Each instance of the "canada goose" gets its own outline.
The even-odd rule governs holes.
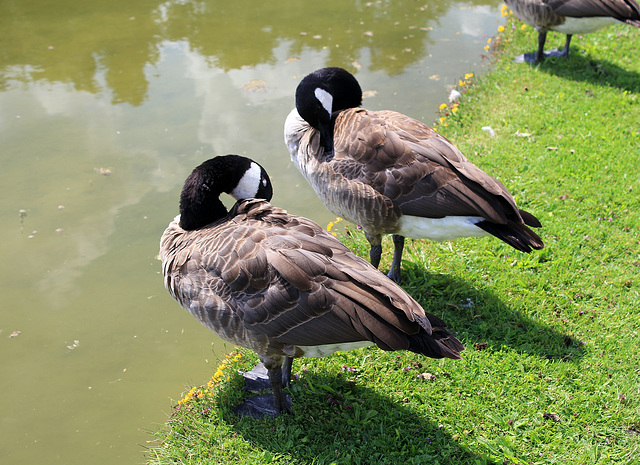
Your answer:
[[[568,57],[570,42],[573,34],[585,34],[594,32],[603,27],[618,22],[622,22],[640,27],[640,9],[637,0],[504,0],[506,4],[513,12],[516,17],[535,28],[538,32],[538,50],[534,53],[527,53],[516,57],[514,61],[521,62],[538,62],[547,56]],[[546,39],[546,33],[551,30],[566,34],[566,41],[563,51],[556,50],[544,52],[544,46]]]
[[[362,91],[355,77],[343,69],[332,67],[317,70],[303,78],[296,90],[296,105],[285,121],[285,138],[292,160],[330,211],[362,227],[371,246],[370,261],[377,268],[381,255],[381,238],[383,234],[393,234],[394,254],[389,277],[399,283],[401,258],[405,237],[424,238],[441,241],[468,236],[494,235],[519,250],[526,252],[544,247],[542,239],[526,226],[541,227],[540,222],[530,213],[518,209],[512,196],[501,183],[475,166],[448,140],[423,123],[393,111],[369,111],[361,107]]]
[[[446,330],[442,320],[428,313],[401,288],[364,260],[352,253],[338,240],[309,219],[292,215],[268,203],[273,191],[265,169],[248,158],[231,155],[210,159],[196,168],[186,180],[180,199],[180,213],[162,234],[160,252],[165,286],[173,297],[199,321],[226,341],[256,351],[267,370],[273,395],[239,411],[253,417],[290,411],[283,392],[283,385],[288,385],[291,374],[291,358],[303,356],[312,357],[329,355],[337,350],[346,350],[375,344],[385,350],[408,350],[431,357],[459,359],[464,346]],[[222,192],[230,193],[237,201],[228,213],[219,198]]]

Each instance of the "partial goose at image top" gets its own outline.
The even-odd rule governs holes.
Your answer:
[[[594,32],[609,25],[622,22],[633,26],[640,27],[640,7],[637,0],[503,0],[517,18],[535,28],[538,33],[538,47],[536,52],[523,54],[514,58],[515,62],[538,63],[546,57],[556,57],[567,58],[573,34],[586,34]],[[563,50],[552,50],[544,51],[548,31],[556,31],[567,35]]]

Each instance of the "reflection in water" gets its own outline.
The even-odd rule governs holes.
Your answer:
[[[226,348],[180,310],[163,289],[156,258],[159,236],[177,211],[178,192],[187,174],[205,158],[224,153],[247,154],[261,163],[273,177],[276,204],[325,224],[333,218],[290,162],[282,137],[283,121],[293,105],[293,95],[300,78],[318,67],[333,65],[349,68],[372,96],[365,100],[366,107],[396,109],[429,123],[451,84],[467,71],[477,72],[483,47],[500,20],[496,1],[455,4],[446,1],[296,2],[131,1],[85,2],[38,0],[3,0],[0,4],[0,181],[1,261],[0,350],[3,355],[0,395],[3,400],[0,458],[11,464],[52,463],[71,464],[141,462],[147,429],[165,421],[172,397],[178,397],[187,383],[202,383]]]
[[[178,0],[159,3],[152,1],[75,2],[66,9],[60,1],[34,0],[8,0],[0,3],[0,29],[4,37],[13,39],[4,41],[0,89],[6,89],[9,80],[62,82],[72,84],[75,90],[93,93],[112,92],[112,103],[142,104],[147,95],[149,84],[144,68],[158,63],[163,42],[187,41],[190,51],[206,57],[209,64],[222,71],[277,62],[275,51],[285,42],[288,56],[299,56],[305,52],[327,50],[327,62],[353,70],[362,59],[368,58],[370,71],[383,71],[389,75],[398,75],[423,58],[427,48],[435,42],[430,36],[432,30],[438,27],[439,19],[452,5],[446,0],[418,2],[410,0],[355,2],[308,2],[303,5],[297,0],[261,3],[251,0],[228,2]],[[464,5],[496,5],[494,0],[474,0]],[[106,70],[103,83],[96,74],[99,68]]]

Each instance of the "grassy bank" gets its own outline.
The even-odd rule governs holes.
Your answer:
[[[236,370],[250,368],[257,360],[250,351],[231,354],[209,382],[186,393],[168,423],[155,434],[146,457],[151,464],[183,463],[304,464],[480,464],[484,463],[569,464],[640,463],[640,371],[639,367],[640,289],[640,57],[640,30],[620,25],[574,40],[569,60],[554,59],[537,66],[510,63],[512,57],[536,47],[536,34],[512,19],[491,43],[493,66],[487,74],[462,85],[463,95],[459,105],[442,108],[439,129],[479,166],[500,179],[514,195],[520,206],[540,217],[546,249],[526,256],[493,239],[465,239],[450,243],[409,242],[405,254],[403,285],[426,309],[447,321],[467,347],[460,361],[426,359],[409,353],[386,353],[371,347],[322,359],[296,360],[292,393],[295,415],[260,421],[237,418],[229,410],[241,400],[241,379]],[[355,251],[366,258],[368,248],[361,233],[353,230],[341,237]],[[548,43],[562,45],[565,36],[549,36]],[[383,267],[389,265],[390,254],[383,256]]]

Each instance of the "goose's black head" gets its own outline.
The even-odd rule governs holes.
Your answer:
[[[336,67],[328,67],[319,69],[303,78],[296,90],[296,107],[298,114],[314,128],[320,131],[323,145],[332,149],[333,143],[333,126],[336,113],[346,109],[359,107],[362,102],[362,89],[354,76],[344,69]]]
[[[180,226],[186,230],[193,230],[207,225],[223,217],[227,214],[226,208],[219,198],[220,194],[224,192],[239,200],[253,198],[271,200],[273,193],[272,186],[267,173],[262,166],[248,158],[236,155],[227,155],[213,158],[206,161],[194,169],[185,182],[180,199]]]

